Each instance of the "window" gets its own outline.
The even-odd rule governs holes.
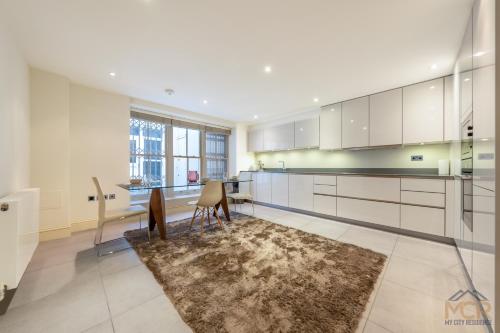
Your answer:
[[[174,170],[174,185],[185,185],[198,182],[201,174],[201,166],[200,131],[196,129],[185,128],[181,127],[173,127],[173,148]],[[198,187],[178,187],[174,188],[174,191],[181,191],[198,189]]]
[[[166,166],[165,139],[166,127],[164,123],[134,118],[130,119],[129,145],[130,149],[130,159],[129,161],[131,178],[141,178],[144,182],[152,184],[161,184],[166,182]]]
[[[227,176],[228,155],[227,150],[227,135],[222,134],[218,133],[206,133],[206,153],[207,173],[207,177],[213,179],[222,179]]]

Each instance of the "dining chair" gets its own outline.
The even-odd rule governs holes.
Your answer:
[[[206,213],[208,222],[210,226],[210,215],[213,214],[221,228],[224,229],[222,222],[218,213],[218,209],[216,207],[221,201],[223,197],[223,193],[222,188],[223,185],[221,181],[208,181],[203,188],[202,192],[197,202],[193,202],[196,206],[191,222],[190,226],[190,230],[191,230],[195,220],[197,217],[201,217],[200,220],[201,227],[200,228],[200,234],[203,235],[204,229],[204,223],[205,213]]]
[[[250,201],[252,205],[252,215],[255,216],[255,211],[253,195],[251,193],[251,182],[239,183],[238,192],[234,193],[227,193],[226,196],[227,198],[231,198],[234,206],[234,211],[237,211],[237,202],[240,201],[240,212],[242,212],[242,202],[246,200]],[[249,174],[250,178],[247,178],[241,174],[238,178],[241,180],[251,180],[251,174],[249,173],[243,173],[245,174]]]
[[[94,243],[97,248],[97,255],[101,257],[102,243],[102,237],[104,224],[115,221],[123,220],[132,217],[139,216],[139,225],[142,230],[142,215],[147,214],[147,210],[142,206],[138,205],[134,205],[124,209],[114,210],[110,211],[106,211],[106,204],[104,195],[97,177],[92,177],[92,180],[95,186],[97,191],[98,205],[98,215],[97,228]],[[149,226],[148,229],[148,238],[150,238]],[[106,254],[111,254],[111,252]]]

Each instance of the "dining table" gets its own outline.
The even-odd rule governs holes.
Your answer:
[[[160,239],[165,240],[166,238],[166,215],[164,190],[180,188],[183,188],[195,190],[204,186],[207,183],[197,182],[179,185],[165,183],[157,184],[158,183],[150,184],[146,183],[140,184],[118,184],[116,185],[130,192],[139,191],[151,191],[149,202],[149,217],[148,226],[151,233],[157,226]],[[221,182],[222,190],[222,200],[214,207],[217,209],[222,208],[224,216],[227,221],[231,220],[226,193],[226,185],[233,185],[233,189],[239,187],[236,184],[248,182],[252,182],[252,179],[229,179],[225,180],[215,180]]]

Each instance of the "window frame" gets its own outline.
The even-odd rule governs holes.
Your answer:
[[[199,124],[176,120],[171,118],[153,115],[149,113],[138,111],[133,108],[130,113],[129,121],[132,118],[145,121],[162,122],[165,126],[165,140],[164,144],[165,158],[165,179],[168,184],[174,184],[174,164],[175,158],[187,158],[187,166],[189,171],[189,158],[195,158],[199,159],[200,169],[200,179],[207,177],[207,161],[215,159],[207,157],[206,152],[207,134],[220,134],[226,136],[225,143],[225,157],[217,160],[226,160],[226,169],[224,177],[228,177],[230,152],[229,154],[229,142],[230,130],[206,126]],[[173,155],[174,140],[173,135],[174,127],[183,128],[186,130],[186,155]],[[189,146],[187,135],[188,134],[188,129],[199,130],[199,156],[188,156]],[[172,197],[185,195],[199,193],[200,188],[174,191],[174,189],[165,189],[165,196]],[[140,200],[148,198],[142,193],[131,193],[135,200]],[[129,152],[129,163],[132,156]],[[129,134],[130,132],[130,121],[129,123]]]

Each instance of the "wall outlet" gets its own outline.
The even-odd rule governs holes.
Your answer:
[[[423,155],[412,155],[411,157],[411,161],[423,161]]]
[[[104,194],[104,199],[107,200],[108,200],[108,194]]]
[[[111,201],[112,200],[116,199],[116,195],[114,194],[109,194],[108,197]]]
[[[92,195],[93,196],[88,196],[88,200],[89,202],[92,201],[96,201],[96,197]]]

